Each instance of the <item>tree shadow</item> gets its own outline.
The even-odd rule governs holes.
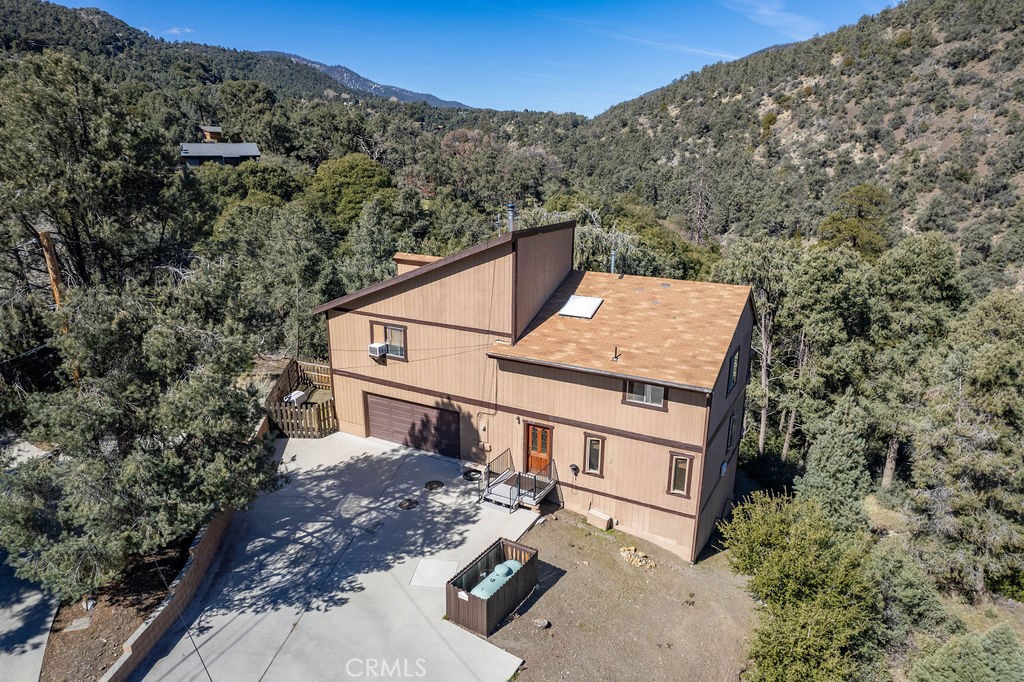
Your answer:
[[[525,616],[530,609],[541,599],[548,590],[552,587],[566,574],[566,570],[541,560],[538,556],[538,583],[525,600],[506,617],[491,636],[516,619]]]
[[[224,537],[219,555],[210,569],[205,585],[181,617],[201,646],[204,636],[217,632],[220,649],[244,638],[255,628],[282,627],[265,622],[279,614],[287,631],[303,613],[329,611],[346,605],[356,593],[364,592],[367,574],[389,571],[398,564],[462,547],[480,516],[477,483],[463,479],[460,460],[426,453],[398,445],[381,451],[337,452],[328,440],[282,439],[275,443],[285,481],[280,489],[257,499],[247,510],[237,512]],[[181,625],[166,635],[133,679],[143,679],[156,662],[171,652],[186,633]],[[427,489],[427,481],[442,481],[441,489]]]
[[[49,631],[53,615],[53,603],[38,585],[15,576],[13,569],[6,563],[7,553],[0,553],[0,611],[4,612],[4,629],[0,631],[0,654],[11,655],[18,655],[39,649],[45,645],[46,639],[44,635]]]

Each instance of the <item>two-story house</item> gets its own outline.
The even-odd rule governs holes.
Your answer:
[[[655,542],[694,562],[732,498],[748,371],[753,311],[748,287],[573,270],[574,222],[510,232],[445,258],[396,253],[398,276],[317,307],[316,313],[326,313],[334,396],[340,429],[357,435],[377,437],[461,459],[469,466],[506,461],[516,472],[555,482],[564,507],[585,514],[607,515],[619,529]]]

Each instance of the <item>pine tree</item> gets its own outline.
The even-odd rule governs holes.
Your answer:
[[[806,473],[795,481],[795,488],[799,495],[816,499],[832,522],[841,530],[850,531],[865,527],[866,517],[862,502],[870,482],[867,467],[868,443],[865,435],[869,426],[869,416],[858,404],[849,390],[837,403],[834,410],[822,423],[808,453]]]

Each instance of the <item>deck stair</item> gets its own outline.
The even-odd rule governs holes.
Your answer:
[[[557,475],[553,460],[542,470],[535,472],[517,472],[510,451],[507,449],[488,463],[484,475],[484,488],[480,499],[480,503],[511,513],[521,507],[536,509],[557,483]]]

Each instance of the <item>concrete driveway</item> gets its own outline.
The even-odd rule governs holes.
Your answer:
[[[224,540],[220,562],[212,567],[206,586],[183,616],[192,638],[181,629],[168,635],[135,678],[155,681],[210,680],[216,681],[385,679],[460,680],[506,680],[517,670],[521,660],[444,620],[445,604],[443,583],[498,537],[519,538],[537,517],[524,509],[510,514],[475,505],[477,484],[463,481],[459,462],[371,439],[335,434],[322,440],[283,440],[282,467],[290,479],[283,489],[258,499],[247,512],[237,514]],[[408,497],[419,502],[415,509],[401,510],[397,504]],[[442,480],[444,488],[429,492],[423,485],[430,480]]]
[[[5,555],[0,552],[0,679],[16,682],[33,682],[38,680],[49,632],[58,603],[43,593],[37,585],[15,577],[13,570],[5,562]]]
[[[39,586],[15,577],[13,569],[5,563],[6,555],[0,551],[0,679],[13,682],[34,682],[38,680],[50,628],[58,605],[57,601],[44,594]],[[11,457],[10,464],[16,464],[45,453],[29,443],[13,437],[9,434],[0,433],[0,459]]]

